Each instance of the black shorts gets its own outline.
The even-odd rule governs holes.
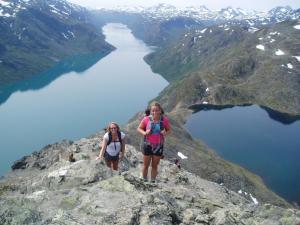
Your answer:
[[[117,156],[112,156],[108,153],[105,151],[104,155],[104,159],[107,161],[118,161],[119,159],[119,154],[115,155]]]
[[[144,155],[149,156],[155,155],[156,156],[162,156],[163,154],[163,145],[160,145],[155,148],[152,147],[151,144],[145,143],[144,142],[142,151]]]

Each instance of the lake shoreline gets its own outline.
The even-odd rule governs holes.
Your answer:
[[[296,171],[300,169],[295,159],[298,153],[297,148],[300,144],[297,140],[297,134],[300,130],[299,120],[294,118],[287,120],[287,116],[282,120],[282,113],[270,115],[265,107],[247,104],[241,105],[229,105],[223,106],[206,104],[198,105],[188,107],[194,112],[188,116],[185,126],[194,138],[199,138],[212,148],[223,158],[246,168],[256,174],[261,176],[271,190],[273,190],[282,196],[291,203],[296,202],[299,206],[300,200],[296,197],[298,196],[297,187],[300,187],[299,178]]]
[[[106,126],[109,121],[116,121],[122,125],[130,119],[134,113],[146,107],[147,102],[158,95],[163,88],[169,83],[158,74],[153,73],[149,65],[144,62],[143,57],[151,52],[152,48],[134,37],[127,26],[119,24],[107,24],[103,29],[107,42],[114,46],[114,51],[104,57],[100,53],[76,56],[60,62],[54,67],[28,80],[23,81],[2,91],[0,98],[0,119],[0,135],[3,139],[0,144],[0,148],[6,152],[0,160],[0,175],[8,170],[12,162],[21,157],[39,149],[48,144],[57,142],[63,139],[76,140],[81,137],[91,135]],[[141,94],[145,83],[153,86],[152,91]],[[119,106],[124,104],[124,99],[132,99],[129,103],[122,108],[122,114]],[[136,87],[133,88],[133,82]]]

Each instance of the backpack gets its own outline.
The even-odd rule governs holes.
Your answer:
[[[145,148],[150,145],[151,147],[152,149],[152,147],[151,143],[148,142],[146,136],[144,136],[142,140],[140,148],[141,148],[141,151],[144,151]],[[162,115],[161,115],[159,123],[160,123],[160,131],[164,130],[164,123],[163,125],[164,120],[164,116]],[[151,133],[155,126],[155,124],[151,115],[149,117],[148,115],[151,125]],[[162,149],[163,148],[164,138],[161,134],[160,145],[160,149]],[[161,157],[162,158],[164,158],[163,154]]]
[[[122,139],[121,136],[122,138],[121,133],[120,131],[117,131],[118,138],[121,146],[122,146]],[[112,141],[112,135],[110,131],[108,134],[109,138],[108,142],[107,143],[107,147]]]
[[[164,118],[163,115],[161,115],[160,120],[159,124],[160,122],[160,129],[161,131],[164,130],[164,126],[163,122]],[[154,129],[155,124],[153,120],[153,118],[150,114],[149,118],[151,125],[151,132],[152,134],[152,130]]]

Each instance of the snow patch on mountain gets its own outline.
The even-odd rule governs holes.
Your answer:
[[[279,48],[275,53],[275,55],[279,56],[284,55],[286,54],[281,50]]]
[[[300,62],[300,56],[292,56],[295,58]]]
[[[260,44],[261,45],[256,45],[256,48],[264,51],[265,50],[265,46]]]
[[[261,12],[253,10],[246,10],[238,8],[228,7],[217,11],[211,10],[204,6],[195,7],[193,6],[179,8],[169,4],[160,4],[155,6],[149,7],[136,6],[132,7],[124,6],[118,6],[113,8],[107,9],[102,8],[101,10],[110,10],[124,12],[135,13],[139,13],[155,19],[168,19],[176,17],[186,17],[201,21],[202,20],[229,21],[238,21],[242,20],[247,23],[249,27],[254,27],[258,25],[265,25],[271,23],[275,23],[289,19],[300,19],[300,13],[288,6],[284,7],[277,7],[267,12]]]

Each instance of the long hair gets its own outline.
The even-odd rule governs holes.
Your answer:
[[[107,127],[106,129],[107,130],[105,131],[110,133],[111,132],[110,129],[111,125],[115,125],[117,127],[117,131],[120,132],[120,126],[115,122],[110,122]]]
[[[159,108],[161,112],[161,116],[162,115],[164,114],[164,111],[161,105],[159,105],[161,104],[156,101],[153,101],[150,105],[149,109],[150,107],[150,111],[152,107],[155,106]]]

